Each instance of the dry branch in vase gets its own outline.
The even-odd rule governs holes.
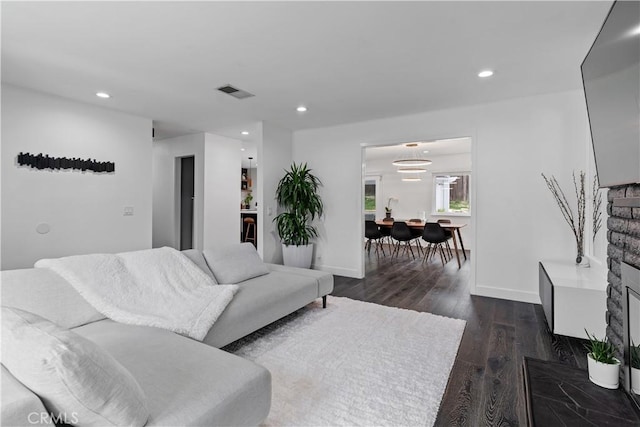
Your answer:
[[[592,191],[593,203],[593,210],[592,214],[593,224],[593,235],[592,237],[594,241],[597,233],[602,225],[602,214],[601,210],[602,200],[602,194],[598,186],[597,179],[597,175],[594,175]]]
[[[577,181],[575,171],[573,174],[573,180],[577,203],[577,215],[575,215],[573,210],[569,203],[556,178],[552,174],[551,178],[547,178],[543,173],[541,174],[558,205],[565,220],[569,225],[575,237],[577,252],[576,263],[580,264],[584,255],[584,235],[586,202],[585,185],[585,173],[581,171]]]

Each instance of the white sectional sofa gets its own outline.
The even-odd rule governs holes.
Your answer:
[[[118,323],[106,318],[85,301],[68,282],[51,270],[42,268],[2,271],[0,282],[3,306],[16,308],[36,314],[74,332],[98,345],[132,374],[146,396],[149,415],[146,426],[186,426],[257,425],[265,419],[269,412],[271,401],[271,375],[264,367],[218,349],[297,310],[319,298],[325,298],[333,289],[333,276],[322,272],[267,264],[268,273],[238,283],[239,290],[201,343],[197,341],[162,329]],[[3,365],[1,374],[2,388],[1,426],[52,425],[47,409],[39,397],[21,383]],[[210,276],[215,277],[201,251],[192,250],[183,253]]]

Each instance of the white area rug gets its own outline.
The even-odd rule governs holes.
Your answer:
[[[430,426],[435,422],[438,410],[459,345],[466,321],[357,301],[345,298],[329,297],[327,309],[322,309],[320,303],[315,303],[293,315],[225,349],[266,367],[272,373],[273,389],[273,404],[265,425],[318,426],[349,425]]]

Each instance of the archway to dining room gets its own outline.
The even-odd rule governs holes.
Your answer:
[[[393,305],[452,316],[452,311],[459,302],[468,300],[471,269],[471,249],[474,244],[472,222],[474,193],[472,159],[472,141],[469,136],[434,140],[410,141],[390,145],[363,147],[362,223],[363,227],[362,254],[365,276],[347,290],[348,296],[388,305]],[[422,238],[426,226],[426,239]]]

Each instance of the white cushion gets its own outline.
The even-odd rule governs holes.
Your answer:
[[[31,268],[25,269],[2,271],[0,275],[2,305],[21,309],[36,314],[53,322],[64,328],[72,328],[106,318],[92,306],[64,279],[53,271],[47,268]]]
[[[91,341],[34,314],[14,308],[2,307],[2,363],[13,376],[39,396],[48,411],[56,415],[65,415],[67,420],[77,420],[74,424],[85,426],[143,426],[149,417],[144,393],[132,375],[110,355]]]
[[[254,247],[251,243],[241,243],[219,248],[211,249],[207,249],[203,251],[204,256],[218,283],[225,283],[232,284],[240,282],[269,273],[269,270],[263,262]]]
[[[193,262],[210,277],[211,277],[214,283],[218,284],[201,251],[196,249],[181,250],[182,254],[183,254]]]
[[[268,370],[250,361],[171,332],[157,328],[123,324],[108,320],[83,326],[73,331],[91,340],[107,351],[136,378],[147,396],[150,414],[147,426],[199,426],[203,427],[226,426],[258,426],[269,413],[271,398],[271,378]]]
[[[39,427],[53,427],[51,417],[44,407],[40,399],[31,391],[8,372],[4,366],[1,367],[1,399],[0,426],[21,426],[36,425]],[[74,421],[69,418],[68,422]]]

